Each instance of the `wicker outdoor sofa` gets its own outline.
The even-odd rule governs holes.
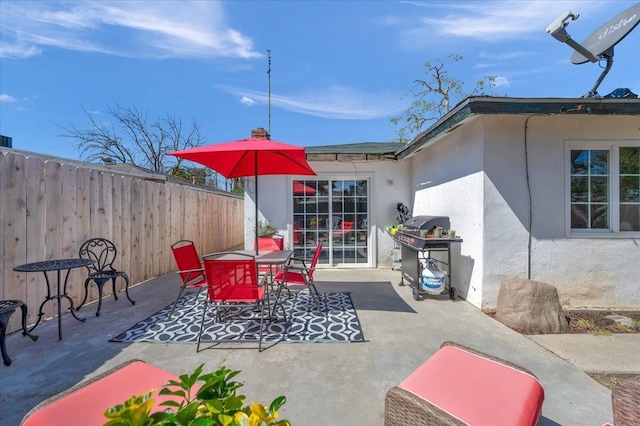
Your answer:
[[[108,420],[103,414],[106,409],[123,402],[133,395],[141,395],[152,389],[156,390],[154,394],[155,401],[153,412],[161,410],[160,403],[172,398],[158,395],[159,390],[168,380],[180,380],[177,376],[145,362],[135,359],[123,363],[90,379],[80,383],[43,401],[27,413],[22,419],[21,426],[79,426],[102,425]]]
[[[636,426],[640,425],[640,377],[636,378],[626,379],[618,381],[614,385],[612,393],[612,399],[614,422],[614,426]]]
[[[518,365],[453,342],[444,342],[438,351],[401,383],[387,392],[385,403],[384,426],[424,426],[428,425],[439,426],[482,425],[501,426],[534,425],[539,423],[544,395],[542,386],[533,373]]]

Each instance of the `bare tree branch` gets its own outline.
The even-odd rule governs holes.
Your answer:
[[[140,111],[135,107],[126,108],[116,105],[107,109],[109,123],[100,121],[83,107],[84,112],[89,121],[88,128],[82,129],[72,124],[60,127],[66,132],[60,136],[76,139],[82,160],[93,162],[100,161],[107,157],[119,162],[142,167],[157,173],[169,174],[186,178],[190,180],[192,175],[204,176],[201,180],[217,185],[218,175],[212,171],[196,172],[197,168],[184,168],[182,159],[165,156],[169,152],[201,146],[204,141],[197,122],[193,121],[188,129],[183,129],[182,119],[167,113],[152,123],[148,118],[148,113]]]
[[[414,100],[403,112],[400,116],[391,118],[391,122],[398,127],[398,141],[406,144],[422,131],[426,123],[437,120],[451,110],[452,106],[468,96],[490,92],[495,85],[495,77],[487,76],[477,82],[473,91],[465,96],[463,89],[463,82],[449,76],[447,68],[454,63],[463,60],[462,55],[452,54],[443,59],[437,59],[433,62],[426,62],[424,66],[424,72],[428,78],[414,80],[413,94]]]

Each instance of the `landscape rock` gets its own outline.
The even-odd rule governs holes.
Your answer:
[[[632,318],[626,316],[620,315],[609,315],[604,318],[610,319],[622,326],[632,328],[634,325]]]
[[[515,330],[529,334],[551,334],[566,333],[570,331],[568,322],[563,312],[556,288],[548,284],[536,281],[518,278],[502,279],[498,296],[495,319]]]

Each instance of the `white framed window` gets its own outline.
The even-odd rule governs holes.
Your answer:
[[[566,144],[566,183],[567,193],[566,202],[567,234],[572,236],[583,235],[599,236],[615,234],[622,236],[637,237],[640,233],[640,141],[572,141]]]

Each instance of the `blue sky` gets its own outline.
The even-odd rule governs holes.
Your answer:
[[[574,40],[580,42],[608,20],[636,2],[619,0],[561,1],[302,1],[72,1],[64,2],[3,0],[0,4],[0,134],[13,138],[13,148],[75,159],[80,158],[74,140],[60,137],[63,126],[89,127],[83,107],[97,120],[109,120],[105,112],[111,106],[135,107],[154,119],[168,114],[177,116],[186,124],[196,120],[208,144],[250,137],[251,128],[268,127],[267,50],[271,50],[271,133],[274,140],[305,146],[394,140],[398,130],[389,120],[408,106],[414,79],[423,78],[424,63],[456,52],[465,58],[448,72],[465,83],[469,92],[482,76],[496,76],[498,93],[514,97],[580,97],[589,91],[602,71],[598,64],[573,65],[570,60],[573,49],[544,32],[549,24],[568,9],[581,15],[566,28]],[[640,27],[615,47],[614,66],[597,91],[603,95],[623,86],[640,94]]]

